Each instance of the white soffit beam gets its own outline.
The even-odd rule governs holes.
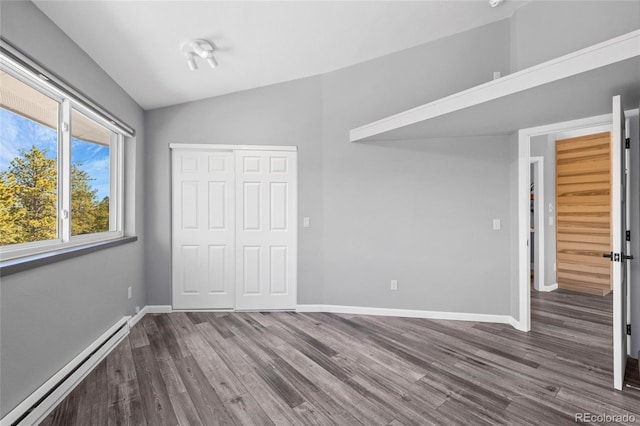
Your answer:
[[[543,63],[451,95],[350,130],[350,142],[356,142],[427,120],[514,94],[612,64],[640,56],[640,29],[626,34],[571,53]]]

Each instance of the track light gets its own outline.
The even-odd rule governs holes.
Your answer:
[[[192,52],[188,52],[184,54],[187,59],[187,63],[191,71],[194,71],[198,69],[198,66],[195,60],[195,54]]]
[[[206,60],[211,67],[212,68],[217,68],[218,63],[213,54],[214,48],[214,44],[206,40],[199,39],[184,43],[181,48],[181,49],[187,60],[187,64],[192,71],[199,69],[196,62],[196,55],[201,58]]]
[[[218,63],[214,56],[211,53],[211,56],[206,59],[209,64],[211,67],[212,68],[216,68],[218,65]]]
[[[489,2],[490,6],[494,8],[500,5],[505,0],[489,0]]]

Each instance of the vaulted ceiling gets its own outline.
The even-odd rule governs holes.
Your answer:
[[[85,51],[125,90],[146,110],[244,90],[328,72],[510,17],[516,9],[526,2],[510,0],[493,9],[486,0],[462,1],[252,1],[63,1],[35,0],[36,5]],[[215,43],[218,68],[212,69],[202,60],[198,71],[190,71],[180,49],[181,43],[195,38],[205,38]]]

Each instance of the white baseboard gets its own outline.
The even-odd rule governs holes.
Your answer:
[[[145,306],[136,314],[130,318],[129,323],[129,328],[131,328],[135,326],[142,318],[147,312],[148,314],[148,306]]]
[[[137,324],[144,316],[145,314],[162,313],[169,313],[173,312],[172,305],[146,305],[136,314],[129,320],[129,327],[131,328]]]
[[[549,285],[545,285],[541,287],[540,287],[538,291],[546,292],[550,292],[555,290],[558,288],[558,284],[556,283]]]
[[[172,305],[146,305],[136,314],[129,320],[129,327],[131,328],[137,324],[146,314],[163,313],[169,313],[173,312]]]
[[[144,313],[170,313],[174,310],[173,309],[171,305],[148,305],[143,308],[147,311]]]
[[[20,422],[20,426],[39,424],[75,387],[81,381],[128,335],[129,331],[128,321],[132,318],[127,316],[118,321],[72,360],[0,420],[0,426],[8,426],[13,424],[41,399],[47,397],[39,404]],[[67,379],[60,383],[70,372],[71,374]]]
[[[525,332],[527,332],[531,330],[525,326],[524,323],[512,317],[510,317],[510,322],[509,324],[517,330]]]
[[[319,305],[304,304],[297,305],[296,312],[323,312],[351,314],[406,317],[432,319],[439,319],[480,322],[499,323],[514,325],[515,319],[508,315],[481,314],[473,313],[450,312],[417,310],[397,309],[370,307],[349,306],[337,305]]]

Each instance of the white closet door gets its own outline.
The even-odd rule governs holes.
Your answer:
[[[296,305],[297,253],[297,153],[284,151],[236,151],[236,158],[236,295],[236,309],[243,310],[276,309],[294,309]]]
[[[174,149],[172,155],[172,264],[173,309],[229,309],[234,307],[235,291],[235,235],[234,152],[224,152]]]

